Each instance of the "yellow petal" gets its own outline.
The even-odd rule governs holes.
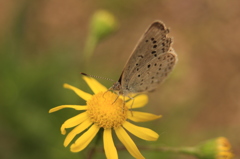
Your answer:
[[[83,78],[87,83],[94,93],[95,94],[100,93],[98,92],[103,92],[107,91],[107,88],[101,84],[96,80],[94,78],[86,77],[88,76],[83,76]]]
[[[117,128],[115,130],[116,134],[119,139],[123,144],[132,156],[138,159],[144,159],[144,158],[133,141],[122,127]]]
[[[78,152],[84,149],[92,140],[95,136],[99,130],[100,128],[94,124],[83,134],[83,135],[78,138],[74,144],[72,144],[70,148],[72,152]]]
[[[130,93],[126,96],[124,96],[124,100],[127,101],[132,99],[136,97],[134,96],[136,96],[140,93]]]
[[[224,158],[228,159],[232,159],[233,156],[231,152],[227,151],[220,151],[222,152],[218,152],[217,156],[218,156],[220,157],[216,159],[224,159]]]
[[[86,101],[90,99],[91,99],[92,95],[81,90],[75,87],[65,83],[63,86],[64,86],[64,88],[70,89],[74,91],[77,95]]]
[[[123,123],[123,127],[136,136],[144,140],[150,141],[154,141],[158,139],[159,135],[157,133],[150,129],[142,127],[140,127],[126,121]]]
[[[65,121],[62,125],[60,129],[62,134],[64,135],[66,134],[66,130],[64,129],[69,128],[76,126],[77,125],[78,125],[84,121],[88,118],[88,116],[86,112],[79,114]]]
[[[59,110],[65,108],[72,108],[76,110],[86,110],[87,108],[87,106],[77,105],[60,105],[62,106],[58,106],[53,108],[49,110],[49,113],[51,113]]]
[[[128,108],[138,108],[142,107],[148,103],[148,96],[146,94],[142,94],[140,95],[139,95],[135,97],[133,97],[133,99],[128,101],[126,104]]]
[[[118,156],[117,151],[112,138],[112,130],[110,129],[104,129],[103,138],[104,144],[104,148],[107,159],[118,159]]]
[[[64,141],[64,145],[65,147],[68,146],[68,145],[73,139],[76,135],[80,133],[84,130],[88,128],[92,123],[90,120],[86,120],[84,121],[72,130],[66,137]]]
[[[124,96],[125,95],[120,95],[119,92],[116,91],[115,93],[121,96],[119,97],[125,101],[125,102],[129,102],[128,101],[133,99],[140,95],[139,93],[128,93],[126,97],[126,95]]]
[[[134,111],[128,111],[128,119],[129,119],[135,122],[144,122],[153,120],[163,117],[160,115],[156,115],[149,113]]]

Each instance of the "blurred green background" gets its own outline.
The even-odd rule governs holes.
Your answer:
[[[233,0],[225,1],[200,0],[196,1],[187,0],[183,1],[151,0],[130,0],[126,1],[116,0],[88,1],[78,0],[20,1],[6,0],[0,2],[0,83],[0,159],[7,159],[56,159],[76,159],[83,158],[88,149],[78,153],[71,153],[68,148],[62,147],[65,136],[61,135],[59,130],[62,123],[67,119],[78,113],[69,109],[64,110],[48,115],[48,110],[53,107],[64,104],[84,104],[84,101],[72,92],[62,88],[63,83],[71,84],[86,91],[90,91],[82,79],[79,72],[84,72],[114,79],[118,79],[125,64],[139,38],[153,21],[158,19],[164,22],[171,30],[170,36],[175,38],[173,47],[178,54],[179,61],[170,77],[154,92],[149,94],[150,101],[147,106],[141,109],[151,113],[162,114],[163,118],[152,122],[136,124],[150,128],[161,134],[158,142],[149,142],[133,137],[137,145],[184,146],[193,146],[205,140],[221,136],[227,137],[232,144],[236,159],[240,157],[240,53],[239,49],[240,43],[240,1]],[[92,57],[88,61],[83,58],[83,50],[88,35],[90,18],[97,9],[105,9],[114,14],[119,23],[118,30],[114,33],[101,41],[97,46]],[[195,157],[163,153],[141,151],[146,158],[179,159],[191,159]],[[118,158],[132,158],[128,152],[121,151]],[[113,82],[102,80],[98,80],[109,88]],[[105,158],[105,154],[98,152],[96,158]],[[120,144],[117,140],[115,144]]]

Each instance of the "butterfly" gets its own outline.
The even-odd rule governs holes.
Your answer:
[[[124,68],[120,77],[118,81],[114,83],[112,87],[108,89],[119,93],[120,95],[127,96],[132,93],[143,93],[150,92],[156,89],[159,84],[163,82],[172,70],[177,61],[177,55],[171,46],[173,42],[172,38],[168,37],[169,29],[166,28],[163,22],[155,21],[150,26],[140,39],[129,59]]]

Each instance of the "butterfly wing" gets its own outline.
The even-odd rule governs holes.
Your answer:
[[[134,93],[147,92],[152,91],[156,89],[158,85],[164,81],[168,75],[172,70],[174,66],[177,61],[177,56],[173,49],[172,48],[169,52],[162,54],[148,62],[132,75],[137,78],[131,78],[127,86],[128,87],[128,91]]]
[[[147,88],[147,90],[145,86],[150,82],[150,84],[152,80],[148,81],[151,75],[155,74],[150,72],[153,72],[162,74],[161,73],[163,72],[156,71],[154,67],[147,68],[149,64],[153,64],[163,62],[162,60],[158,59],[158,58],[168,54],[170,57],[171,55],[175,62],[177,57],[175,53],[171,53],[170,48],[172,43],[172,39],[166,36],[169,32],[169,31],[162,22],[156,21],[150,26],[140,40],[129,59],[125,67],[119,80],[120,83],[122,87],[123,94],[127,94],[129,92],[133,93],[134,92],[143,92],[139,90],[149,91],[152,90],[153,87],[155,87],[155,84],[151,86],[152,88]],[[140,78],[138,77],[139,74],[143,76]],[[143,80],[146,82],[141,82],[139,81]],[[156,76],[156,78],[161,78],[158,76]],[[164,69],[163,67],[160,69]],[[149,74],[147,74],[147,70]],[[157,81],[153,83],[157,83]],[[167,63],[166,61],[164,64]],[[143,83],[142,85],[140,84]]]

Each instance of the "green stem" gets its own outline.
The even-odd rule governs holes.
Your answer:
[[[197,149],[194,147],[165,147],[161,146],[163,147],[139,147],[140,150],[144,150],[157,151],[165,152],[176,153],[188,154],[193,155],[197,154]]]
[[[100,130],[100,131],[97,136],[97,137],[93,146],[89,151],[87,157],[87,159],[92,159],[94,155],[97,150],[97,146],[102,136],[102,130]]]
[[[179,149],[179,152],[178,153],[186,154],[193,155],[197,155],[198,153],[198,149],[195,147],[182,147],[177,149]]]
[[[90,32],[87,38],[85,46],[83,53],[84,58],[87,62],[89,60],[94,51],[97,44],[98,40],[94,34]]]
[[[164,146],[160,147],[142,146],[138,146],[139,150],[146,151],[144,150],[151,151],[165,152],[170,153],[176,153],[185,154],[192,155],[196,156],[198,154],[198,150],[194,147],[178,147],[180,148],[176,147],[162,147]],[[127,149],[123,146],[118,146],[120,147],[117,147],[118,152],[119,151],[125,150]],[[98,151],[105,151],[102,149],[98,149]]]

